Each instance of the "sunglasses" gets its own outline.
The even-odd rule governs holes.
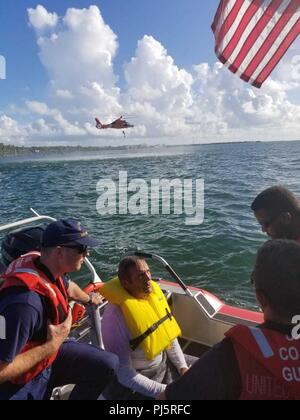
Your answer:
[[[259,222],[262,228],[267,229],[271,226],[273,222],[281,216],[281,214],[277,214],[275,215],[268,220]]]
[[[77,244],[79,245],[60,245],[63,247],[77,250],[78,252],[78,254],[84,254],[88,253],[88,247],[87,245],[83,245]]]

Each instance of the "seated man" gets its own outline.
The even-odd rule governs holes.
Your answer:
[[[68,384],[76,384],[70,398],[75,400],[96,399],[113,377],[118,367],[118,361],[116,356],[93,346],[65,340],[70,332],[72,318],[68,303],[68,297],[87,303],[97,299],[98,303],[102,299],[89,296],[74,283],[63,277],[65,273],[79,271],[88,253],[88,247],[97,244],[81,224],[71,219],[56,221],[48,225],[43,235],[41,252],[29,253],[12,262],[4,275],[2,275],[3,282],[0,288],[0,316],[6,332],[0,336],[0,400],[38,400],[50,398],[53,388]]]
[[[299,365],[300,342],[298,338],[299,326],[294,324],[293,318],[300,315],[300,246],[297,242],[290,240],[274,240],[266,243],[258,252],[255,266],[252,276],[252,281],[255,288],[256,296],[264,315],[264,323],[255,328],[241,325],[237,325],[226,333],[226,338],[201,357],[182,378],[168,386],[158,399],[181,400],[300,400]]]
[[[107,350],[119,355],[120,365],[118,376],[119,384],[115,384],[106,397],[110,399],[138,399],[153,398],[165,389],[165,385],[186,372],[188,368],[186,361],[177,339],[181,332],[179,327],[171,312],[168,304],[159,286],[153,281],[147,263],[143,260],[136,257],[127,257],[120,262],[118,273],[118,277],[106,283],[101,290],[101,294],[108,299],[109,304],[105,310],[102,325],[103,340]],[[195,359],[190,357],[191,362]]]

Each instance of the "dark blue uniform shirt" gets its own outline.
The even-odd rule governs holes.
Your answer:
[[[30,291],[25,287],[19,286],[6,289],[0,293],[0,315],[4,317],[6,324],[6,339],[0,339],[0,361],[11,363],[22,350],[28,341],[45,341],[47,337],[47,321],[51,318],[50,307],[47,303],[45,298],[34,292]],[[35,263],[37,268],[43,271],[49,280],[55,281],[48,269],[37,259]],[[68,288],[69,281],[67,277],[63,278],[66,289]],[[0,387],[0,394],[5,388],[7,384],[2,384]]]
[[[224,340],[216,345],[206,353],[190,368],[188,372],[177,381],[167,386],[165,393],[167,400],[235,400],[239,399],[242,389],[241,377],[238,363],[233,346],[229,338],[225,338]],[[278,331],[290,335],[292,327],[275,323],[269,321],[257,327]]]

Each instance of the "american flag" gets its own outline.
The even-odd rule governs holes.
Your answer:
[[[290,46],[300,33],[300,0],[221,0],[214,19],[212,26],[216,42],[215,52],[220,61],[234,73],[244,80],[259,88],[270,74]]]

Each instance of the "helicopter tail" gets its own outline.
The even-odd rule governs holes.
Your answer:
[[[96,124],[96,128],[101,129],[103,125],[102,124],[98,118],[95,118]]]

